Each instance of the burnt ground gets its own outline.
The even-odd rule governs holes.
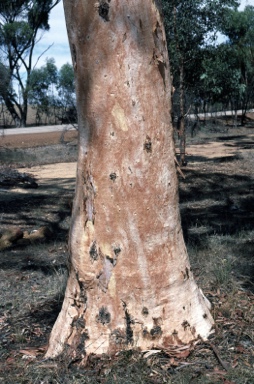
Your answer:
[[[26,239],[9,242],[0,250],[0,383],[30,384],[73,383],[181,383],[199,383],[254,384],[254,196],[254,155],[253,146],[254,128],[231,128],[226,132],[220,127],[207,126],[197,133],[194,138],[189,138],[187,165],[183,170],[185,180],[179,174],[180,186],[180,205],[184,234],[196,280],[213,305],[212,311],[215,321],[215,333],[208,343],[201,342],[178,349],[171,349],[140,354],[135,351],[124,352],[112,357],[105,356],[99,357],[91,356],[86,367],[80,367],[65,356],[45,362],[43,358],[50,332],[61,307],[67,275],[67,241],[74,187],[75,167],[71,168],[68,174],[62,175],[58,169],[67,169],[66,163],[74,161],[76,154],[75,137],[68,138],[64,144],[54,137],[45,136],[36,143],[32,137],[24,144],[17,138],[15,142],[0,142],[0,160],[2,165],[8,164],[8,155],[14,166],[37,177],[38,189],[32,190],[21,188],[0,188],[0,234],[9,229],[18,228],[28,235]],[[34,169],[33,165],[57,163],[46,172],[47,166]],[[45,236],[36,236],[39,230],[46,227]]]

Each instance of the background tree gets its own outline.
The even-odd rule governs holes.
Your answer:
[[[2,124],[4,126],[8,125],[8,122],[10,122],[10,119],[6,118],[6,108],[8,112],[12,111],[13,113],[8,117],[16,116],[16,111],[14,107],[14,103],[16,95],[15,94],[12,87],[10,76],[9,68],[5,65],[4,60],[5,59],[1,58],[0,65],[0,92],[1,112],[1,116],[3,120]]]
[[[53,357],[64,351],[77,361],[85,359],[88,354],[114,353],[118,350],[134,348],[147,349],[190,341],[198,337],[208,338],[213,323],[206,300],[194,282],[182,233],[179,213],[177,180],[174,157],[174,147],[170,114],[170,99],[171,89],[167,45],[162,19],[156,1],[131,0],[98,3],[97,9],[90,0],[78,0],[74,2],[66,0],[64,4],[69,38],[75,72],[79,126],[79,153],[77,170],[76,193],[74,201],[70,234],[70,271],[63,306],[52,331],[46,356]]]
[[[69,63],[65,63],[61,68],[58,75],[58,82],[57,86],[58,94],[58,99],[57,103],[58,107],[58,117],[62,122],[67,123],[77,123],[76,97],[75,92],[75,82],[73,66]]]
[[[46,60],[46,64],[40,68],[35,69],[31,72],[29,84],[28,100],[32,107],[36,109],[36,121],[39,125],[42,121],[43,116],[47,118],[51,115],[55,115],[54,107],[56,107],[56,100],[55,91],[54,87],[56,87],[58,80],[58,72],[53,58]]]
[[[34,48],[38,39],[38,35],[40,31],[49,31],[49,26],[48,22],[50,10],[61,0],[1,0],[0,5],[0,47],[5,61],[4,63],[8,69],[8,77],[7,79],[11,92],[5,92],[1,95],[12,117],[15,122],[16,126],[26,126],[28,102],[28,92],[30,88],[30,77],[33,66],[33,60]],[[14,81],[18,86],[21,93],[21,101],[14,89]]]
[[[253,107],[254,97],[254,6],[246,6],[243,11],[233,10],[227,10],[225,21],[222,26],[221,30],[227,38],[227,43],[231,50],[231,56],[233,59],[234,65],[239,74],[238,84],[236,84],[236,96],[232,101],[232,106],[235,111],[238,109],[242,109],[242,122],[243,122],[248,108]]]
[[[39,68],[34,69],[31,73],[30,80],[30,88],[28,94],[28,99],[29,103],[36,111],[36,123],[41,124],[43,120],[45,124],[49,122],[56,124],[57,123],[73,124],[77,122],[75,87],[74,71],[72,66],[68,63],[64,64],[58,72],[54,58],[46,59],[46,64]]]
[[[162,0],[164,15],[171,69],[174,87],[176,89],[174,101],[178,104],[174,110],[177,112],[177,125],[180,142],[180,161],[181,165],[185,165],[185,147],[186,143],[185,132],[185,115],[189,109],[189,105],[186,101],[186,91],[195,88],[199,81],[202,59],[202,51],[208,40],[213,38],[223,22],[228,7],[235,7],[239,4],[233,0],[222,1],[214,0],[176,0],[170,1]]]
[[[240,106],[240,101],[245,91],[245,86],[241,81],[241,71],[238,62],[238,57],[234,48],[229,43],[224,43],[217,46],[211,46],[207,49],[202,62],[203,72],[201,76],[203,95],[203,100],[205,100],[207,104],[213,105],[219,103],[225,111],[232,108],[235,113]]]

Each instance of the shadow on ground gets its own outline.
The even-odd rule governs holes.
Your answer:
[[[57,187],[46,183],[41,195],[39,189],[26,193],[10,191],[6,201],[1,201],[0,207],[1,229],[13,227],[18,228],[27,233],[32,234],[37,230],[43,227],[48,228],[49,235],[45,238],[39,239],[35,238],[27,241],[19,240],[11,245],[1,252],[0,263],[0,268],[2,271],[14,269],[17,271],[25,271],[39,270],[49,274],[54,273],[56,268],[65,267],[66,263],[68,232],[70,224],[71,210],[71,204],[73,196],[73,179],[67,180],[57,179]],[[54,253],[57,253],[57,257],[54,261]]]
[[[191,165],[184,170],[186,178],[180,182],[180,201],[182,225],[186,242],[189,246],[205,249],[209,248],[210,238],[212,237],[217,238],[219,242],[227,240],[225,247],[226,252],[234,254],[233,272],[240,278],[244,275],[245,284],[249,289],[254,290],[254,205],[254,179],[252,173],[253,159],[250,155],[249,151],[246,151],[246,159],[243,152],[232,158],[212,159],[196,159],[195,165]]]

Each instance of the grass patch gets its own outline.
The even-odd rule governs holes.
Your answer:
[[[59,143],[55,145],[47,145],[39,147],[31,148],[19,148],[15,149],[11,148],[6,148],[4,147],[0,148],[0,165],[8,164],[8,165],[12,164],[18,167],[27,166],[32,166],[46,164],[50,164],[64,162],[75,162],[77,158],[77,145],[68,145]]]

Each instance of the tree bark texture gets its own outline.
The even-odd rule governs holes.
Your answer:
[[[82,358],[91,353],[113,353],[119,350],[134,348],[146,349],[156,346],[189,342],[199,336],[205,338],[210,334],[213,323],[206,300],[194,281],[183,238],[178,207],[178,187],[174,161],[174,148],[170,112],[170,78],[166,40],[162,20],[155,0],[116,0],[95,2],[91,0],[65,0],[64,4],[69,38],[76,78],[79,127],[79,151],[76,187],[70,234],[70,272],[63,306],[51,334],[47,357],[58,356],[66,347],[74,356]]]

